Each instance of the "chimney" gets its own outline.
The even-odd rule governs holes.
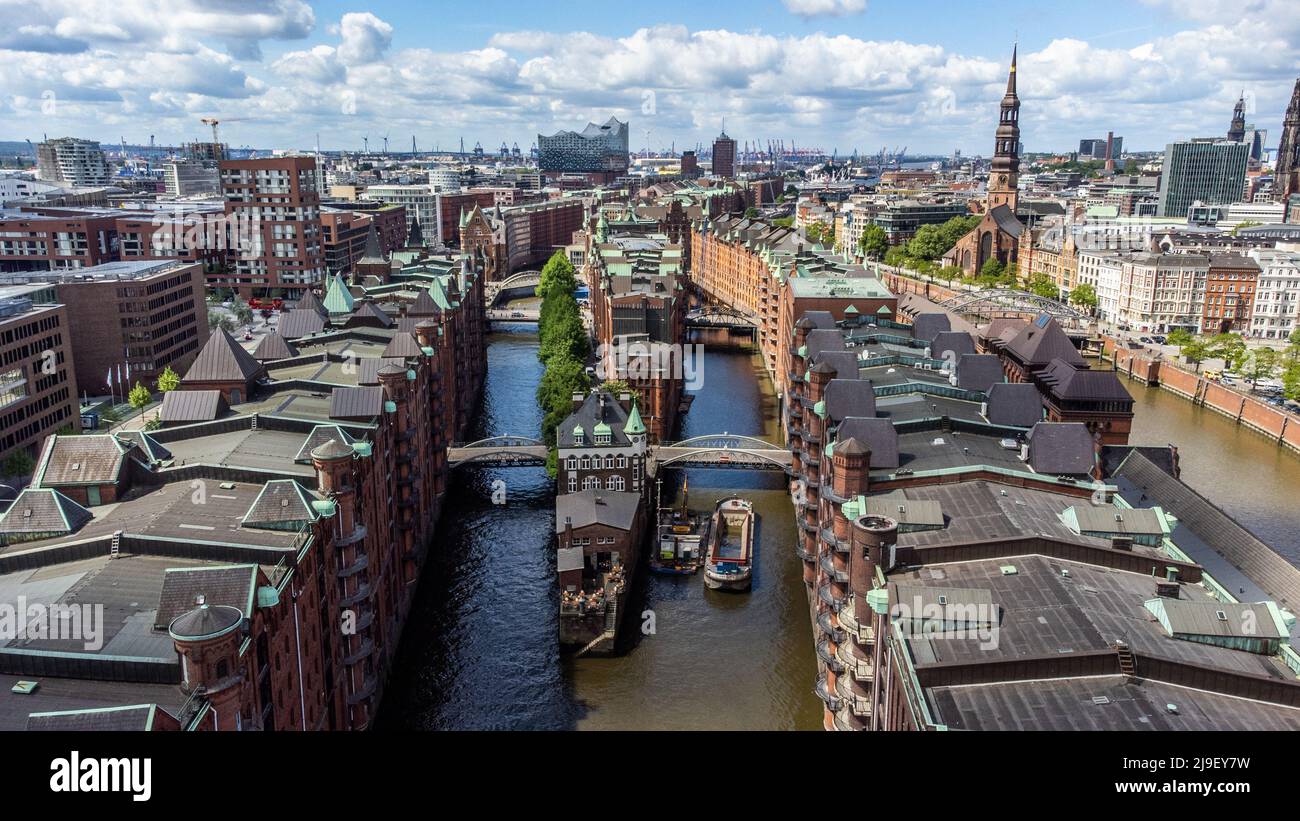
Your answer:
[[[579,392],[575,392],[571,395],[572,405],[572,412],[577,412],[582,406],[585,399],[585,394]]]
[[[1180,594],[1180,586],[1178,583],[1164,582],[1157,581],[1156,586],[1156,593],[1158,597],[1167,598],[1178,599]]]
[[[625,392],[619,394],[618,399],[619,404],[625,413],[631,413],[632,397],[631,393]]]
[[[1166,581],[1172,583],[1177,583],[1179,576],[1179,569],[1175,566],[1166,566]]]

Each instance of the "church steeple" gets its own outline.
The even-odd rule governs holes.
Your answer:
[[[1232,121],[1227,135],[1228,141],[1239,142],[1244,141],[1246,129],[1244,92],[1239,98],[1235,106]]]
[[[1005,205],[1014,212],[1018,198],[1019,146],[1020,130],[1018,125],[1020,102],[1017,92],[1017,65],[1018,45],[1013,48],[1013,54],[1009,71],[1006,94],[1001,102],[999,124],[997,128],[995,149],[988,186],[988,210]]]
[[[1291,100],[1284,118],[1283,129],[1278,151],[1274,177],[1274,190],[1277,201],[1286,203],[1293,194],[1300,194],[1300,79],[1297,79]]]

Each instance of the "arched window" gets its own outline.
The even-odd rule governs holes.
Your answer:
[[[578,469],[578,465],[579,461],[577,456],[570,456],[567,460],[567,468],[570,470],[574,470]]]
[[[583,490],[592,489],[600,489],[600,477],[592,475],[594,476],[587,476],[583,481]]]

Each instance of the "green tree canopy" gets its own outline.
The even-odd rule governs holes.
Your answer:
[[[1249,357],[1245,364],[1245,371],[1244,376],[1253,383],[1262,380],[1272,379],[1276,375],[1282,360],[1282,356],[1277,350],[1266,347],[1256,349]]]
[[[1233,370],[1243,367],[1249,354],[1245,341],[1241,336],[1229,333],[1215,335],[1209,341],[1212,358],[1221,358],[1225,360],[1226,367]]]
[[[163,393],[167,393],[179,387],[180,383],[180,378],[175,372],[169,364],[159,376],[157,382],[158,390]]]
[[[1208,340],[1201,337],[1194,337],[1181,346],[1181,354],[1188,362],[1196,366],[1195,371],[1199,372],[1200,364],[1206,360],[1214,356],[1214,352]]]
[[[152,395],[150,391],[138,381],[128,394],[128,401],[135,409],[140,410],[152,401]]]
[[[1038,272],[1033,274],[1030,278],[1028,284],[1028,290],[1032,293],[1043,298],[1054,299],[1059,299],[1059,289],[1055,282],[1045,273]]]
[[[1183,347],[1194,341],[1195,337],[1193,334],[1185,329],[1178,328],[1173,330],[1167,335],[1166,340],[1167,344],[1179,347]]]
[[[873,260],[882,259],[887,253],[889,249],[888,234],[884,228],[874,224],[866,227],[863,232],[860,240],[859,249],[863,256]]]
[[[1096,309],[1099,303],[1098,297],[1095,287],[1087,283],[1083,283],[1076,286],[1069,292],[1069,300],[1071,304],[1091,311]]]
[[[564,251],[560,250],[555,252],[542,269],[536,291],[536,295],[544,300],[552,293],[565,293],[572,294],[577,288],[576,271]]]

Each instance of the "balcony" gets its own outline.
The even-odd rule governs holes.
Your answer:
[[[351,563],[338,568],[337,576],[342,579],[349,578],[361,571],[367,568],[369,563],[367,554],[361,553]]]
[[[867,684],[874,680],[874,665],[870,659],[862,657],[856,653],[853,645],[849,643],[837,644],[837,656],[856,682]]]
[[[838,675],[845,671],[844,665],[830,648],[829,643],[825,638],[816,643],[816,651],[819,658],[826,666],[830,670]]]
[[[816,681],[815,690],[816,695],[824,702],[829,710],[833,713],[838,712],[843,706],[841,697],[831,691],[828,686],[827,678],[824,676],[819,676]]]
[[[832,580],[839,583],[847,583],[849,580],[849,573],[844,570],[840,570],[835,567],[831,553],[826,553],[822,555],[819,563],[821,568],[827,575]]]
[[[353,706],[360,704],[371,698],[377,688],[377,678],[373,675],[369,675],[365,679],[361,687],[355,692],[347,697],[347,701],[348,705]]]
[[[343,656],[343,663],[348,666],[356,664],[373,654],[374,644],[370,638],[363,638],[357,649],[351,653]]]
[[[816,561],[816,556],[804,548],[802,544],[802,540],[796,540],[795,548],[795,552],[798,557],[804,561],[809,562]]]
[[[823,612],[817,618],[817,623],[822,632],[838,645],[842,644],[847,641],[847,632],[832,623],[830,612]],[[838,651],[842,652],[844,648],[840,647]]]
[[[348,547],[356,544],[364,540],[368,534],[367,527],[358,524],[354,528],[353,532],[347,536],[340,537],[336,537],[334,541],[335,547],[340,548]]]
[[[835,552],[847,554],[851,551],[851,543],[847,540],[841,540],[836,537],[832,528],[824,528],[819,532],[822,542],[832,547]]]
[[[344,596],[340,601],[340,605],[344,607],[350,607],[355,604],[369,598],[371,594],[371,589],[368,583],[362,583],[354,593]]]
[[[828,605],[832,611],[838,614],[844,609],[845,598],[840,596],[836,596],[829,584],[824,584],[818,587],[817,593],[820,600]]]

